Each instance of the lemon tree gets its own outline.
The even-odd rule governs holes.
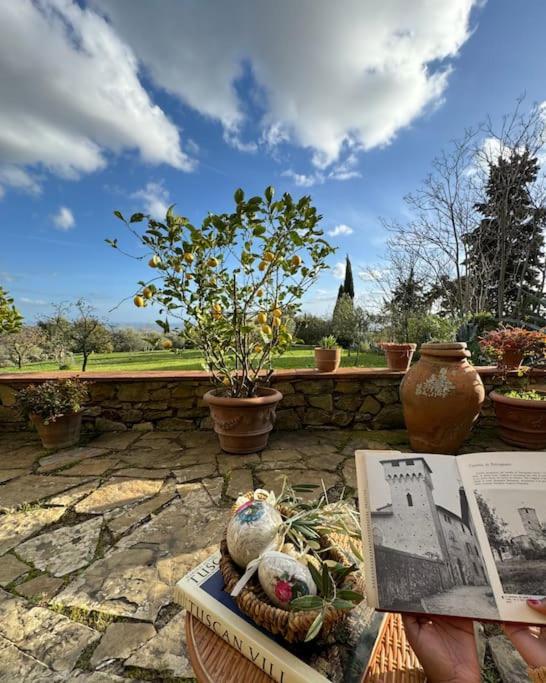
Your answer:
[[[0,335],[5,334],[18,332],[22,326],[23,318],[15,306],[12,299],[4,289],[0,285]]]
[[[260,385],[267,382],[272,371],[272,359],[290,348],[292,337],[289,323],[300,309],[302,296],[327,266],[327,258],[334,250],[323,237],[319,224],[321,218],[308,195],[296,201],[287,193],[275,201],[273,187],[267,187],[263,195],[246,198],[241,188],[234,193],[235,208],[232,213],[208,214],[199,228],[169,207],[163,222],[139,212],[127,219],[118,211],[114,212],[148,251],[145,257],[149,275],[140,282],[134,297],[134,305],[141,308],[157,304],[161,317],[157,322],[167,333],[174,318],[181,321],[181,333],[203,351],[206,369],[210,371],[214,380],[225,387],[225,394],[234,397],[253,397]],[[117,239],[106,240],[114,248],[121,249]],[[136,225],[145,221],[148,227],[140,231]]]

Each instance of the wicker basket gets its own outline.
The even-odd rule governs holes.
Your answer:
[[[288,643],[300,642],[304,641],[309,628],[318,614],[319,610],[295,612],[284,610],[273,606],[262,589],[255,575],[246,585],[238,596],[234,598],[239,609],[250,617],[255,623],[275,635],[281,635]],[[221,542],[220,548],[221,554],[220,567],[225,583],[224,590],[230,593],[241,577],[243,572],[230,557],[225,538]],[[329,606],[324,617],[324,624],[320,633],[320,637],[326,637],[339,622],[345,618],[348,610],[339,610]],[[364,594],[363,579],[359,572],[347,576],[343,587]],[[341,549],[331,548],[328,553],[328,558],[349,567],[350,562]],[[324,546],[328,547],[334,542],[338,547],[343,545],[342,539],[336,536],[335,538],[323,538]]]

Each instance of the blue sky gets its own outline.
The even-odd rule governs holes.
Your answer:
[[[141,266],[106,247],[104,238],[120,236],[123,227],[112,215],[112,211],[158,210],[171,203],[198,224],[207,211],[229,211],[236,186],[254,195],[270,184],[296,195],[310,193],[322,213],[325,232],[348,226],[329,238],[339,249],[329,270],[306,298],[305,309],[321,314],[330,312],[339,282],[337,264],[349,253],[355,270],[381,262],[385,237],[378,217],[403,217],[402,197],[426,175],[433,157],[467,126],[479,123],[488,113],[495,119],[513,108],[516,98],[525,92],[528,105],[546,100],[544,25],[546,21],[546,4],[542,0],[474,2],[470,0],[413,0],[391,0],[380,3],[346,0],[335,4],[321,0],[269,3],[243,0],[201,1],[92,0],[78,3],[68,0],[0,0],[0,263],[0,283],[11,291],[28,322],[48,312],[51,303],[85,297],[111,322],[151,322],[155,315],[124,302],[113,313],[109,310],[133,292],[137,281],[146,274]],[[369,286],[357,279],[356,291],[366,306]]]

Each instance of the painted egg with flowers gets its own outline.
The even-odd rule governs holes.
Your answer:
[[[289,602],[298,597],[317,594],[317,588],[307,567],[299,561],[282,552],[268,551],[263,556],[258,567],[258,576],[261,587],[273,604],[282,609],[288,609]]]
[[[249,500],[242,504],[235,512],[228,524],[226,538],[229,553],[234,562],[244,569],[252,560],[256,559],[267,550],[278,549],[282,543],[282,537],[280,533],[282,522],[282,517],[276,508],[264,501],[258,500]]]

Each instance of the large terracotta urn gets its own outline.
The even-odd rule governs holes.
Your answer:
[[[455,454],[470,432],[473,424],[479,415],[485,396],[483,383],[475,368],[467,362],[470,355],[465,343],[428,343],[420,346],[420,360],[409,368],[401,384],[400,391],[405,421],[413,451],[421,452]]]

